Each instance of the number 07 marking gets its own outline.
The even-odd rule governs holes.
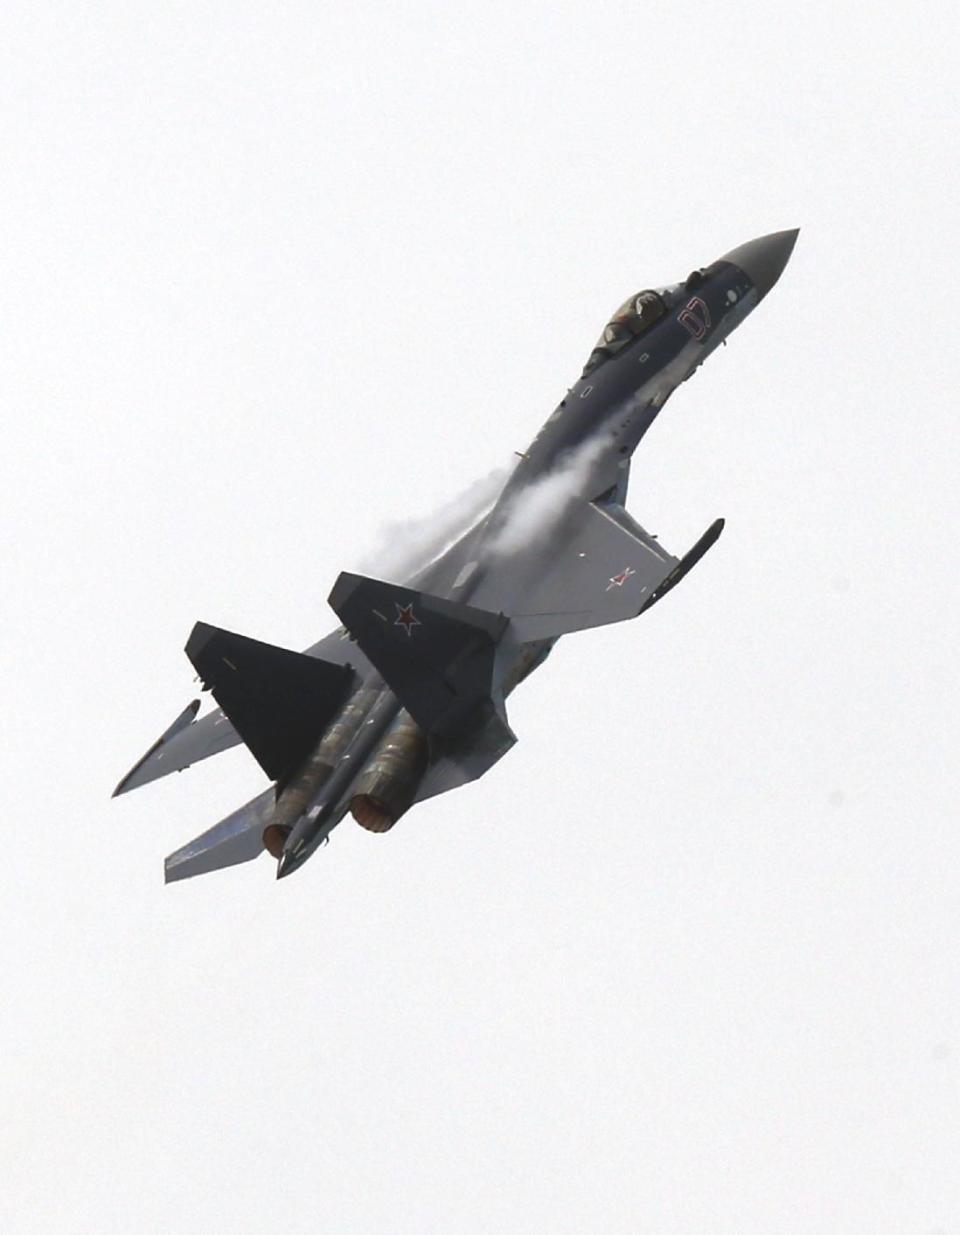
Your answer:
[[[711,317],[706,303],[699,297],[692,297],[678,316],[678,320],[694,339],[699,340],[705,336],[711,325]]]

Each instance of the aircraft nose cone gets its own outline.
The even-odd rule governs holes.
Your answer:
[[[800,229],[793,229],[774,233],[754,239],[725,254],[721,260],[730,262],[745,272],[758,291],[758,299],[762,299],[777,281],[791,255]]]

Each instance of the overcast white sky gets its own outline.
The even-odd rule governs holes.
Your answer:
[[[0,1231],[36,1235],[349,1232],[353,1235],[512,1233],[958,1235],[960,1224],[960,841],[958,837],[957,16],[955,3],[848,4],[213,4],[5,4],[0,32],[0,514],[3,871],[0,875]],[[569,637],[510,704],[519,746],[481,783],[418,808],[385,838],[346,824],[301,872],[277,885],[270,860],[165,889],[161,858],[263,787],[262,773],[243,749],[111,803],[112,785],[195,693],[182,646],[195,619],[302,648],[334,623],[324,600],[337,573],[365,560],[385,523],[425,515],[526,445],[576,375],[609,311],[637,288],[674,280],[759,233],[802,226],[786,276],[756,313],[669,404],[636,457],[629,509],[678,553],[720,514],[726,534],[678,590],[641,621]]]

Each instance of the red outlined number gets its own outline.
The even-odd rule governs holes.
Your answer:
[[[706,304],[700,297],[696,296],[690,299],[678,316],[678,320],[695,340],[703,339],[711,325],[711,317]]]

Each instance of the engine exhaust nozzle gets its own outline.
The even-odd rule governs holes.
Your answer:
[[[359,825],[372,832],[387,832],[412,804],[427,767],[428,757],[427,741],[421,729],[406,712],[402,712],[384,737],[358,779],[350,804],[350,812]]]

